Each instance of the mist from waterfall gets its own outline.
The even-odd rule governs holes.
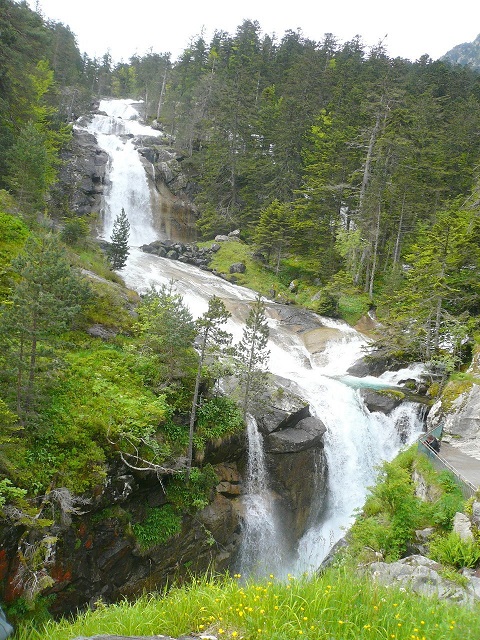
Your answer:
[[[276,501],[270,489],[265,461],[262,437],[253,416],[247,415],[248,456],[247,469],[245,481],[245,493],[243,502],[245,513],[242,533],[243,539],[238,562],[238,571],[243,575],[264,577],[273,570],[278,576],[286,559],[286,548],[280,519],[276,509]]]
[[[275,500],[269,488],[263,458],[262,438],[252,419],[248,423],[249,457],[246,485],[243,546],[240,561],[245,571],[255,574],[296,574],[316,568],[334,544],[351,524],[355,510],[363,505],[369,487],[374,483],[379,464],[394,457],[402,446],[413,442],[423,426],[417,405],[404,403],[389,416],[367,410],[353,378],[344,376],[350,366],[363,355],[367,340],[344,322],[323,318],[321,323],[335,331],[322,352],[314,355],[307,350],[298,334],[277,319],[274,302],[266,306],[270,333],[270,370],[301,387],[303,398],[310,404],[311,412],[326,424],[325,453],[328,464],[328,496],[326,505],[317,499],[312,506],[309,529],[300,541],[295,557],[285,557],[281,524],[275,514]],[[132,244],[137,245],[154,241],[159,236],[151,224],[151,195],[147,189],[144,167],[130,139],[124,137],[130,126],[138,133],[142,126],[131,112],[132,104],[124,101],[103,101],[101,107],[109,116],[95,116],[88,127],[111,157],[110,179],[111,187],[106,196],[104,236],[108,238],[115,215],[124,207],[130,220]],[[223,299],[232,316],[227,327],[236,340],[240,340],[248,308],[256,294],[189,265],[151,255],[133,247],[122,275],[128,287],[140,291],[172,281],[195,318],[206,310],[209,297],[216,295]],[[379,378],[368,377],[368,385],[388,386],[401,379],[415,377],[419,373],[415,368]],[[153,135],[147,127],[142,133]]]

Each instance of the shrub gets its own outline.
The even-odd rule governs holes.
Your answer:
[[[182,519],[176,512],[173,506],[168,504],[162,507],[157,507],[147,508],[146,518],[143,522],[134,524],[132,528],[138,544],[143,551],[156,545],[163,544],[175,535],[180,532]]]
[[[195,467],[191,469],[189,480],[190,481],[186,482],[184,473],[178,474],[171,479],[166,489],[167,498],[178,510],[192,513],[208,505],[213,487],[217,484],[218,479],[212,466],[208,464],[202,469]]]
[[[431,558],[436,561],[459,569],[464,567],[475,568],[480,561],[480,547],[474,540],[463,540],[457,532],[451,532],[446,536],[442,535],[436,536],[431,540],[429,551]]]
[[[244,424],[242,415],[236,404],[232,399],[225,396],[219,396],[213,398],[204,400],[197,411],[197,428],[195,436],[195,443],[197,447],[202,448],[207,440],[215,440],[230,435],[244,428]]]

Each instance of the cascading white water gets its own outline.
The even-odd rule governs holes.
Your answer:
[[[369,487],[374,483],[378,465],[384,460],[392,459],[404,443],[411,443],[421,430],[421,419],[416,405],[404,403],[389,416],[368,412],[351,377],[344,377],[347,370],[362,355],[366,340],[357,332],[343,322],[322,318],[322,323],[335,334],[327,343],[321,353],[312,355],[294,332],[277,320],[274,303],[267,305],[270,333],[270,370],[299,386],[312,411],[326,425],[325,448],[328,464],[328,505],[313,504],[309,530],[299,542],[297,557],[288,559],[284,556],[280,524],[276,521],[267,479],[262,477],[261,442],[253,423],[249,423],[250,467],[248,494],[246,499],[245,534],[242,562],[247,571],[283,574],[315,569],[352,521],[353,512],[363,505]],[[131,223],[132,243],[136,245],[151,242],[159,237],[151,223],[150,195],[144,191],[143,166],[132,144],[121,137],[128,126],[135,127],[135,133],[152,134],[135,120],[125,122],[125,116],[132,117],[132,104],[124,101],[104,101],[100,108],[110,116],[96,116],[88,127],[111,157],[110,179],[113,185],[106,197],[105,238],[109,234],[112,221],[119,208],[124,207]],[[248,305],[256,296],[251,290],[233,285],[209,273],[188,265],[150,255],[133,248],[122,274],[127,285],[141,292],[151,285],[157,286],[172,281],[195,317],[205,312],[210,296],[216,295],[223,299],[232,316],[227,327],[237,341],[241,338]],[[368,378],[363,384],[388,387],[401,379],[416,377],[419,371],[412,369],[376,378]],[[116,116],[120,110],[123,114],[121,123]],[[134,204],[127,208],[126,200]]]
[[[105,208],[103,212],[103,237],[108,240],[111,235],[115,219],[124,209],[130,223],[130,243],[137,247],[159,237],[153,226],[151,200],[154,196],[150,189],[142,160],[131,139],[131,135],[142,135],[159,136],[160,132],[138,123],[138,112],[132,107],[133,101],[111,101],[101,100],[99,107],[100,111],[108,115],[96,114],[86,129],[95,135],[99,146],[109,154],[110,161],[108,169],[109,182],[108,191],[105,198]]]
[[[238,563],[240,574],[263,576],[284,564],[286,547],[283,539],[281,523],[276,510],[275,500],[270,491],[264,453],[262,437],[258,429],[255,419],[250,414],[247,418],[248,460],[245,487],[245,497],[244,501],[245,515],[243,530],[243,542]]]

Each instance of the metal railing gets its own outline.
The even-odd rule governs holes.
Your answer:
[[[426,442],[427,438],[432,436],[440,440],[443,432],[443,425],[441,425],[421,435],[418,440],[418,451],[427,456],[436,470],[440,472],[445,470],[451,472],[462,493],[463,497],[467,500],[471,497],[476,494],[478,488],[468,480],[454,467],[438,453],[431,448]]]

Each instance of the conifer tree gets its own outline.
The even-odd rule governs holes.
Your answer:
[[[127,258],[129,254],[129,248],[128,244],[130,229],[130,224],[124,209],[122,208],[121,213],[116,218],[114,222],[112,234],[110,238],[111,242],[108,252],[110,262],[113,269],[122,269],[126,264]]]
[[[189,369],[195,367],[196,361],[193,343],[195,336],[195,327],[191,313],[184,303],[180,294],[176,293],[172,281],[167,285],[162,285],[158,291],[152,287],[143,297],[138,309],[138,321],[135,326],[138,333],[142,338],[142,350],[156,359],[156,368],[160,385],[167,385],[187,375]]]
[[[269,335],[269,331],[265,311],[265,305],[260,294],[258,294],[248,316],[241,340],[237,348],[237,360],[239,371],[239,388],[241,396],[241,404],[244,420],[251,408],[257,404],[266,387],[268,375],[266,369],[270,352],[267,347]]]
[[[10,298],[0,308],[0,343],[2,347],[2,362],[6,376],[12,375],[15,381],[16,412],[22,420],[32,411],[36,397],[37,382],[40,371],[46,369],[46,364],[53,362],[55,341],[63,332],[70,328],[90,296],[90,291],[88,286],[71,267],[64,249],[55,236],[50,235],[40,238],[33,238],[27,241],[24,252],[11,263],[18,276]]]
[[[193,456],[193,440],[196,417],[202,372],[207,356],[220,356],[222,350],[230,344],[232,335],[220,328],[226,323],[230,316],[222,300],[214,295],[209,301],[207,311],[196,321],[197,337],[199,348],[199,358],[194,393],[190,415],[189,434],[189,440],[187,456],[187,480],[189,479]]]

